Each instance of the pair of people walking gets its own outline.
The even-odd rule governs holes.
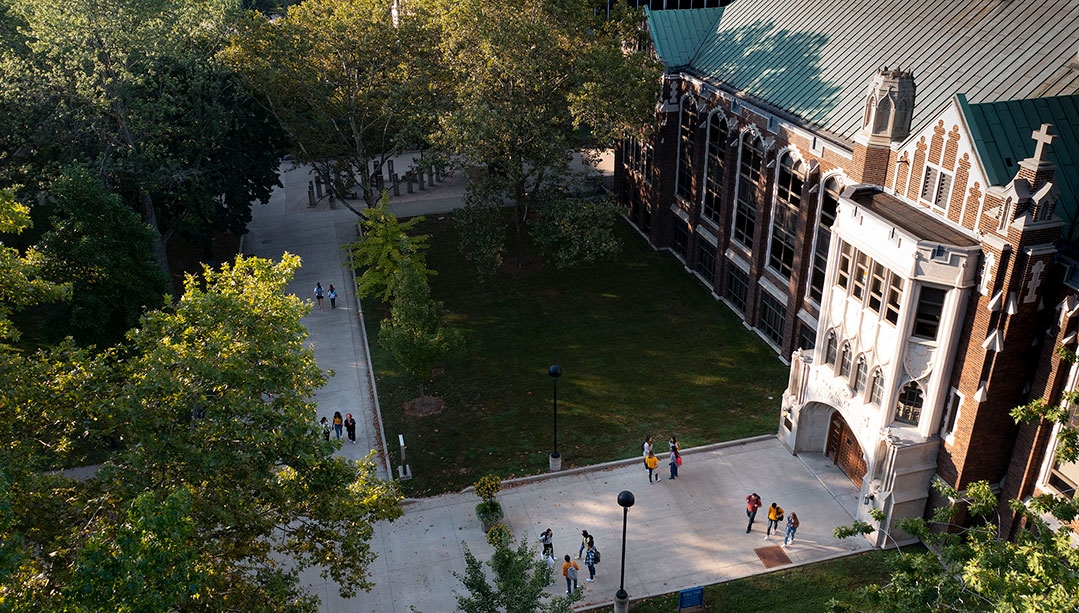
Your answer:
[[[332,283],[330,284],[328,290],[324,289],[320,282],[317,282],[314,289],[314,293],[319,309],[324,311],[324,306],[323,302],[325,297],[329,298],[332,310],[336,308],[337,291]]]

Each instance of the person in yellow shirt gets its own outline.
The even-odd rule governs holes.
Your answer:
[[[570,593],[578,588],[578,577],[579,567],[577,563],[571,559],[570,555],[566,554],[564,558],[564,562],[562,566],[562,575],[565,577],[567,585],[567,595],[572,594]]]
[[[658,459],[651,449],[645,459],[645,464],[648,471],[648,476],[650,484],[660,480],[660,476],[656,473],[653,482],[653,474],[658,466]]]
[[[778,535],[780,522],[784,519],[784,510],[774,502],[772,502],[768,510],[768,522],[765,539],[769,537],[772,530],[775,529]]]

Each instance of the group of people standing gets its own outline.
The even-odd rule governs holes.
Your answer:
[[[600,560],[600,554],[595,545],[594,537],[586,530],[582,530],[581,535],[582,539],[577,558],[578,560],[584,557],[584,563],[589,572],[589,576],[585,581],[593,583],[595,576],[595,566]],[[578,573],[580,568],[576,561],[572,559],[570,554],[565,554],[562,566],[562,575],[566,581],[567,589],[566,593],[569,594],[578,588]],[[540,534],[539,540],[543,545],[542,555],[553,565],[554,558],[553,537],[553,530],[549,528]]]
[[[356,422],[351,413],[347,413],[346,417],[343,418],[340,411],[335,411],[332,420],[332,430],[336,435],[337,440],[342,439],[342,428],[347,432],[348,441],[354,445],[356,441]],[[325,416],[320,419],[324,440],[329,441],[331,432],[331,421]]]
[[[659,460],[655,453],[652,436],[647,436],[642,443],[641,449],[643,453],[645,466],[648,472],[648,479],[650,484],[659,481],[661,477],[658,473],[658,466]],[[668,441],[668,461],[670,472],[669,479],[678,479],[678,469],[682,462],[682,457],[680,451],[680,445],[673,434]]]
[[[775,502],[771,502],[767,512],[768,521],[764,540],[769,539],[773,531],[778,535],[780,528],[780,524],[784,520],[785,510]],[[748,519],[746,533],[750,532],[758,510],[762,505],[762,501],[759,495],[754,492],[746,497],[746,512]],[[786,531],[783,546],[785,548],[794,541],[795,535],[799,525],[797,514],[792,512],[786,519]]]

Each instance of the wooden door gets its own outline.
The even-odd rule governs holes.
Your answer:
[[[853,433],[840,414],[837,412],[831,417],[826,452],[827,457],[831,458],[857,487],[861,488],[867,468],[859,443]]]

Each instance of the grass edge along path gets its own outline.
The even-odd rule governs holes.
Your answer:
[[[828,610],[828,602],[834,598],[853,611],[864,610],[866,603],[858,591],[862,587],[886,583],[890,578],[894,560],[901,554],[895,549],[869,551],[804,565],[784,568],[775,571],[705,586],[704,605],[699,611],[708,612],[771,611],[787,613],[818,613]],[[678,610],[678,591],[669,594],[630,601],[633,613],[667,613]],[[916,546],[903,548],[906,555],[924,553],[924,548]],[[598,613],[613,611],[611,606],[589,609]]]
[[[377,343],[377,333],[387,305],[366,301],[367,327],[387,440],[404,433],[414,480],[402,483],[406,495],[417,497],[464,489],[485,473],[495,473],[505,479],[546,472],[553,441],[553,381],[548,375],[549,364],[560,364],[564,373],[558,381],[558,446],[564,470],[638,455],[643,435],[654,435],[659,450],[673,433],[685,448],[770,433],[778,429],[780,399],[789,371],[773,350],[668,254],[654,252],[621,220],[616,228],[624,248],[617,261],[562,270],[538,267],[536,258],[526,258],[523,269],[509,262],[495,279],[480,285],[457,249],[457,236],[449,216],[425,220],[416,231],[432,235],[426,261],[438,274],[430,280],[432,297],[445,303],[452,324],[463,331],[466,346],[446,362],[425,385],[425,392],[446,402],[440,414],[418,417],[404,414],[403,404],[417,395],[418,387]],[[392,444],[388,450],[391,466],[397,466],[399,450]]]

